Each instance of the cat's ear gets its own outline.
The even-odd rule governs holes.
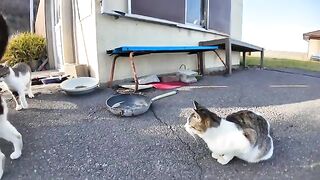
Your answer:
[[[207,108],[201,105],[196,101],[193,101],[194,107],[195,112],[196,111],[203,110],[207,110]]]
[[[10,62],[6,61],[2,64],[4,67],[9,67],[9,63]]]
[[[193,102],[194,110],[197,110],[198,106],[198,102],[194,101]]]
[[[194,110],[198,110],[203,107],[200,105],[199,104],[197,101],[193,101],[194,109]]]

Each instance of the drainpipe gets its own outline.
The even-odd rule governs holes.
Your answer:
[[[33,33],[34,33],[34,11],[33,4],[33,0],[29,0],[29,4],[30,8],[29,11],[30,17],[29,15],[30,21],[30,32]]]
[[[55,67],[54,53],[53,48],[54,50],[53,41],[54,41],[53,36],[53,30],[51,29],[54,29],[53,24],[53,18],[51,14],[52,8],[52,4],[53,4],[52,0],[42,0],[40,1],[44,1],[44,5],[45,23],[45,34],[47,45],[47,54],[49,62],[49,67],[50,69],[54,69]]]

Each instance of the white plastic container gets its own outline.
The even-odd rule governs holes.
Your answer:
[[[96,79],[91,77],[78,77],[80,78],[76,78],[70,79],[65,81],[60,84],[61,89],[65,91],[68,94],[74,95],[81,94],[85,94],[93,91],[98,87],[99,83],[100,82]]]

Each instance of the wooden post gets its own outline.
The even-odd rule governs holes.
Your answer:
[[[245,51],[241,53],[243,53],[243,67],[246,68],[247,67],[246,64],[246,52]]]
[[[134,52],[130,52],[129,56],[131,63],[132,70],[133,72],[133,76],[135,83],[135,93],[138,89],[138,80],[136,72],[136,70],[133,58],[134,54]]]
[[[204,56],[203,58],[204,54],[203,52],[199,52],[197,53],[198,65],[198,74],[203,75],[204,75],[204,67],[205,69],[204,62]]]
[[[225,53],[227,65],[228,69],[227,67],[227,72],[230,76],[232,73],[232,66],[231,51],[231,43],[229,38],[227,38],[225,44]]]
[[[264,59],[264,50],[263,48],[261,52],[260,63],[260,68],[262,69],[264,66],[264,61],[263,63]]]

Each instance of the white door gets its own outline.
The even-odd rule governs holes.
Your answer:
[[[62,25],[61,18],[61,0],[53,0],[53,34],[54,44],[53,42],[54,48],[55,64],[55,68],[61,71],[63,63],[62,58],[63,58],[62,53],[63,53],[62,48],[62,36],[61,23]]]

